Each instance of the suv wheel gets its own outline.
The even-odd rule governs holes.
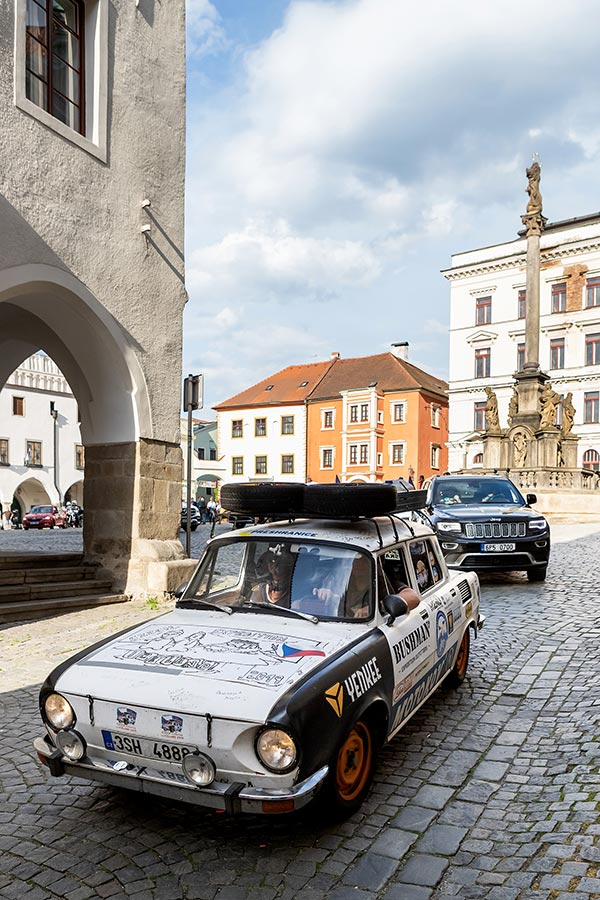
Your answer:
[[[528,580],[531,582],[543,582],[546,578],[547,570],[547,566],[534,569],[529,569],[527,572]]]

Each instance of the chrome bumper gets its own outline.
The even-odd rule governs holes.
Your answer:
[[[51,774],[56,777],[68,774],[114,786],[129,789],[230,813],[256,813],[260,814],[290,812],[300,809],[308,804],[319,790],[328,773],[328,766],[324,766],[303,781],[289,788],[254,788],[238,783],[215,782],[208,788],[200,788],[181,782],[171,782],[165,779],[144,774],[145,765],[132,765],[127,769],[118,771],[83,760],[77,763],[70,762],[42,736],[34,739],[34,748],[39,757],[49,769]]]

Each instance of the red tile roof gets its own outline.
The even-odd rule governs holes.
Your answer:
[[[406,361],[397,357],[391,352],[358,358],[340,359],[330,369],[312,393],[309,400],[331,399],[343,391],[366,388],[375,382],[378,391],[382,392],[416,390],[420,389],[447,398],[448,384]]]
[[[251,407],[303,403],[310,393],[314,390],[325,373],[332,364],[332,359],[326,361],[302,365],[290,366],[264,379],[253,386],[214,406],[216,410],[234,409],[242,407]]]

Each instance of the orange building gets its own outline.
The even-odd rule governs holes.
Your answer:
[[[448,462],[448,384],[390,352],[371,356],[336,360],[307,399],[307,479],[317,482],[377,482],[413,476],[416,484],[419,474],[426,478],[446,471]]]

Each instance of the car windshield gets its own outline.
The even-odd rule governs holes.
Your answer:
[[[181,599],[182,605],[194,600],[205,601],[243,611],[272,609],[278,613],[287,609],[326,619],[349,620],[368,619],[373,616],[373,565],[369,556],[346,548],[301,542],[296,540],[235,539],[212,544]]]
[[[492,477],[486,478],[482,477],[470,479],[454,478],[445,476],[436,481],[432,497],[432,504],[436,506],[463,505],[480,505],[484,504],[499,505],[525,505],[525,500],[515,486],[507,479]]]
[[[52,506],[33,506],[30,511],[32,513],[43,513],[45,514],[52,513]]]

